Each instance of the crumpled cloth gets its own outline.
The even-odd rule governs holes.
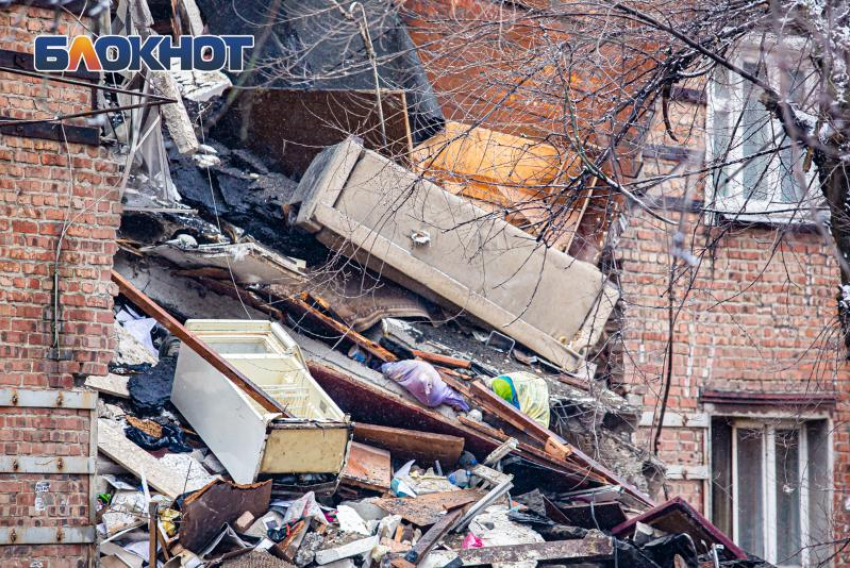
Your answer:
[[[544,379],[528,372],[520,371],[502,375],[498,378],[508,378],[513,386],[520,411],[548,429],[550,421],[550,405],[548,384]]]
[[[436,407],[444,403],[462,412],[466,412],[470,410],[469,406],[460,394],[446,384],[432,365],[424,361],[407,360],[393,363],[385,363],[380,367],[384,376],[402,386],[420,402],[429,407]]]

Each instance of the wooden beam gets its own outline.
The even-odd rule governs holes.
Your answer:
[[[399,360],[396,356],[378,344],[359,333],[349,326],[326,315],[300,298],[294,297],[282,297],[278,300],[283,303],[284,307],[295,315],[303,317],[334,332],[338,333],[346,339],[354,343],[378,359],[385,362],[393,362]]]
[[[463,514],[463,508],[459,508],[450,511],[429,529],[417,542],[413,549],[406,554],[405,560],[417,565],[424,560],[427,555],[439,541],[443,536],[447,534],[455,523]]]
[[[453,368],[462,368],[467,369],[471,367],[472,365],[471,361],[456,358],[432,352],[417,350],[411,350],[414,356],[427,362],[437,365]]]
[[[437,459],[444,466],[451,466],[457,462],[464,448],[464,441],[462,437],[369,424],[356,421],[354,425],[354,439],[359,442],[369,444],[388,451],[395,457],[406,460],[415,459],[422,463],[429,463]]]
[[[462,550],[457,553],[464,566],[471,566],[523,562],[531,562],[565,560],[572,560],[586,562],[593,562],[610,558],[614,553],[611,537],[588,537],[580,540],[554,541],[541,543],[499,546]]]
[[[655,506],[654,502],[646,495],[633,485],[623,480],[616,474],[577,448],[571,445],[564,439],[524,414],[514,407],[496,395],[480,382],[475,382],[470,389],[471,397],[488,411],[494,414],[518,430],[533,438],[543,446],[552,438],[561,445],[572,450],[565,463],[574,463],[586,468],[599,476],[606,482],[621,486],[631,495],[649,506]]]
[[[171,333],[180,339],[184,345],[194,351],[265,409],[288,416],[288,414],[280,402],[274,399],[193,334],[172,316],[117,272],[112,270],[112,279],[118,286],[120,292],[146,314],[155,319]]]

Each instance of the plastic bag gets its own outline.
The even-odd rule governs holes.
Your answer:
[[[298,499],[292,502],[286,512],[283,519],[283,524],[288,524],[293,523],[301,519],[309,518],[313,517],[324,524],[327,524],[327,520],[316,500],[314,491],[310,491]]]
[[[186,444],[182,430],[175,426],[167,423],[162,426],[162,436],[157,438],[146,433],[133,426],[129,425],[125,426],[125,436],[139,446],[149,451],[154,451],[165,448],[174,453],[184,453],[191,452],[192,448]]]
[[[444,403],[462,412],[467,412],[470,408],[461,395],[445,384],[434,367],[428,363],[423,361],[408,360],[392,363],[386,363],[381,366],[382,374],[402,386],[420,402],[429,407],[436,407]]]
[[[469,531],[462,541],[462,548],[463,550],[483,548],[484,546],[483,541],[478,537]]]

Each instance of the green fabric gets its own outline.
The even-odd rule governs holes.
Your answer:
[[[515,390],[512,385],[509,378],[505,377],[501,377],[496,379],[492,383],[492,389],[501,398],[519,408],[517,398],[515,394]]]
[[[518,403],[513,403],[522,412],[545,427],[549,428],[550,417],[548,385],[544,379],[528,372],[514,372],[494,380],[493,385],[498,381],[504,381],[513,387]]]

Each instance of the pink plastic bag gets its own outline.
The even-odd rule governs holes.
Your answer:
[[[462,549],[475,549],[484,547],[483,541],[479,537],[475,536],[471,531],[465,537],[462,542]]]
[[[427,362],[412,360],[406,360],[398,362],[382,364],[381,371],[386,377],[401,385],[420,402],[429,407],[435,407],[445,403],[459,411],[466,412],[470,408],[461,395],[445,384],[434,367]]]

